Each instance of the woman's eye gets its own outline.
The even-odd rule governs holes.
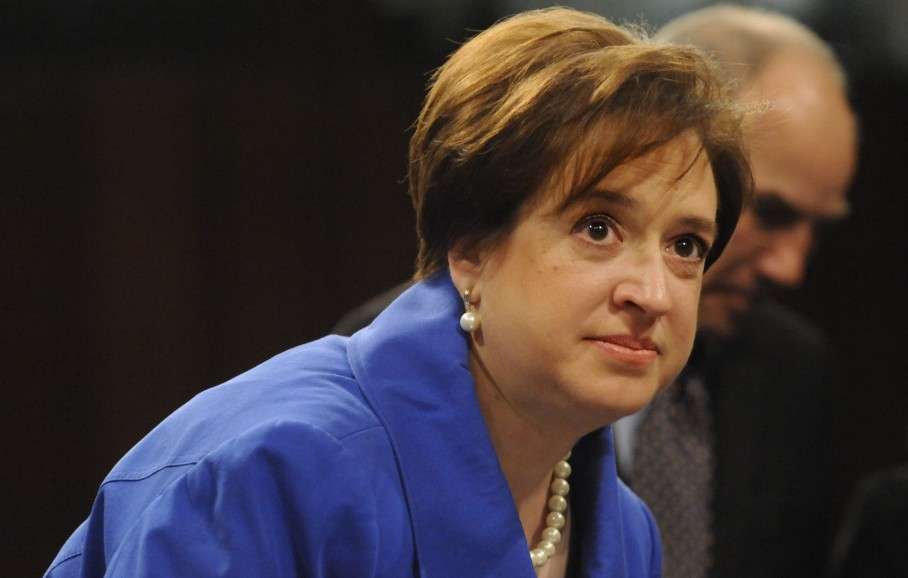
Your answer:
[[[609,224],[603,220],[596,220],[586,223],[586,229],[587,233],[591,239],[599,241],[607,238],[609,231]]]
[[[708,248],[704,241],[694,236],[683,236],[674,240],[672,244],[671,249],[676,255],[686,260],[695,261],[700,261],[704,259],[707,253]]]
[[[614,236],[616,232],[613,222],[606,215],[594,215],[583,219],[575,225],[574,232],[582,235],[589,241],[597,243],[608,241],[610,237]]]

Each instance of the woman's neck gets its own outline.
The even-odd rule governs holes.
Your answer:
[[[549,424],[541,424],[529,418],[510,402],[486,370],[479,358],[475,354],[470,357],[470,368],[474,377],[479,404],[489,430],[491,439],[516,506],[528,544],[537,544],[544,527],[553,468],[571,449],[579,437]]]

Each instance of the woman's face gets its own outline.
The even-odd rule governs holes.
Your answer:
[[[586,195],[565,205],[558,182],[525,208],[510,236],[472,258],[451,256],[450,263],[454,281],[460,289],[470,288],[483,325],[475,334],[475,354],[508,404],[536,421],[570,418],[578,428],[594,429],[640,409],[683,368],[692,346],[705,255],[714,239],[717,193],[709,163],[696,138],[683,136],[645,156],[620,165]]]

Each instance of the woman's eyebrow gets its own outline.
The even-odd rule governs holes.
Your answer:
[[[717,235],[718,229],[717,223],[713,220],[694,215],[687,215],[678,219],[678,223],[685,228],[693,229],[693,231],[714,239]]]
[[[562,204],[559,208],[559,211],[563,211],[581,202],[596,199],[629,209],[633,209],[639,207],[639,201],[625,193],[608,189],[592,188],[580,193],[569,196]]]
[[[600,188],[598,189],[590,189],[581,193],[573,195],[566,199],[559,209],[563,212],[572,206],[585,201],[596,199],[631,210],[640,207],[639,201],[633,197],[623,192]],[[677,220],[678,224],[684,227],[689,228],[698,233],[715,237],[718,229],[716,221],[697,215],[684,215]]]

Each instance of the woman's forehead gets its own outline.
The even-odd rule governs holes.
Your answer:
[[[634,188],[645,182],[650,185],[669,191],[677,189],[690,177],[700,180],[707,176],[712,181],[711,166],[698,136],[692,131],[688,131],[669,141],[635,156],[621,158],[627,151],[616,151],[602,143],[591,147],[579,148],[554,170],[540,192],[543,199],[539,199],[562,209],[569,205],[593,196],[601,196],[601,192],[610,191],[632,195]]]

